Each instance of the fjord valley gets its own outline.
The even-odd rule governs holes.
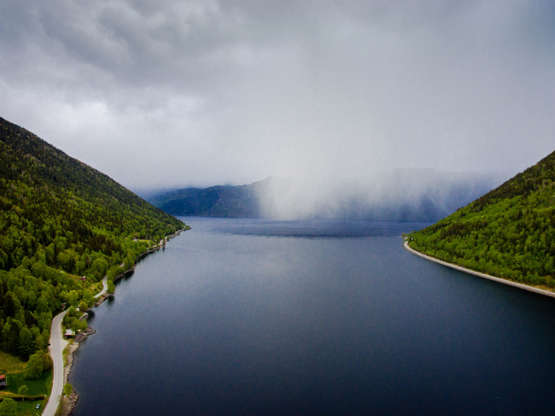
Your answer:
[[[411,233],[408,237],[410,247],[429,255],[470,269],[527,284],[547,288],[553,291],[555,287],[555,152],[552,152],[538,163],[439,222],[420,231]]]
[[[191,217],[185,219],[194,229],[172,241],[164,252],[148,258],[131,279],[123,281],[113,302],[98,310],[92,322],[104,330],[87,341],[87,348],[81,350],[70,382],[84,393],[74,412],[80,416],[92,416],[101,411],[126,415],[168,413],[186,407],[188,414],[415,414],[550,414],[555,338],[549,318],[555,312],[553,300],[468,275],[418,258],[402,248],[401,233],[406,233],[411,245],[434,225],[403,221],[376,221],[346,218],[291,220]],[[508,212],[510,225],[517,219],[508,208],[523,202],[524,231],[532,236],[529,241],[552,242],[553,224],[541,216],[553,208],[551,156],[471,204],[512,198],[500,211]],[[518,266],[524,275],[546,277],[544,288],[549,284],[549,252],[538,251],[536,269]],[[494,230],[509,226],[501,218],[488,217],[487,202],[475,208],[483,222],[494,221]],[[516,255],[519,246],[508,240],[501,248],[515,255],[513,266],[526,257]],[[152,384],[150,378],[135,375],[165,375],[165,382]],[[119,371],[101,364],[115,359]],[[167,316],[182,316],[177,324]],[[99,384],[91,373],[106,381]],[[129,342],[140,347],[128,349]],[[194,262],[195,268],[182,267]],[[140,394],[141,402],[132,399]]]
[[[297,0],[31,1],[0,0],[0,259],[0,416],[304,415],[553,416],[555,407],[555,148],[554,0],[302,1]]]
[[[137,415],[185,413],[191,415],[377,414],[490,415],[552,414],[555,335],[551,318],[555,312],[553,299],[485,280],[421,259],[403,248],[401,233],[423,228],[428,224],[337,220],[276,221],[259,219],[192,217],[182,219],[193,228],[170,241],[165,249],[145,258],[130,278],[119,280],[114,300],[100,305],[90,323],[97,331],[78,351],[69,381],[80,394],[75,416],[92,416],[100,414]]]
[[[49,393],[50,365],[46,352],[52,318],[64,308],[71,308],[64,321],[65,328],[78,330],[87,328],[86,320],[77,319],[95,303],[94,294],[102,289],[101,279],[106,276],[109,286],[113,285],[113,279],[134,265],[143,253],[166,236],[185,227],[182,222],[152,206],[105,175],[57,149],[27,130],[0,118],[0,350],[0,374],[7,375],[7,387],[0,392],[0,399],[16,397],[21,411],[35,405],[21,400],[27,396],[37,399]],[[11,401],[3,400],[4,406]]]

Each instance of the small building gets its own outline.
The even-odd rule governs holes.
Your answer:
[[[7,379],[6,375],[2,374],[0,374],[0,388],[5,388],[7,385]]]
[[[64,332],[64,336],[67,338],[70,338],[75,337],[75,331],[74,331],[71,329],[66,329],[65,334]]]

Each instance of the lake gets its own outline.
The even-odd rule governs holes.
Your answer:
[[[75,415],[137,415],[168,414],[208,415],[233,414],[552,414],[555,403],[555,300],[464,274],[417,257],[403,249],[401,233],[420,228],[426,224],[350,221],[275,222],[259,220],[185,218],[193,228],[170,241],[165,249],[143,259],[132,276],[118,283],[115,299],[98,307],[90,324],[98,331],[79,348],[70,381],[81,395]]]

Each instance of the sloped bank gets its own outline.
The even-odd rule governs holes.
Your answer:
[[[442,265],[456,270],[482,278],[494,281],[498,283],[504,284],[535,293],[550,297],[555,298],[555,292],[547,290],[502,278],[490,275],[470,269],[451,263],[430,256],[422,253],[410,247],[408,241],[404,240],[404,247],[410,252],[425,259]]]

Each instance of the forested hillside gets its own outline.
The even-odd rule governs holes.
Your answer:
[[[0,118],[0,349],[25,359],[31,354],[47,346],[51,317],[62,308],[62,304],[88,306],[93,303],[93,291],[105,274],[112,277],[132,265],[147,248],[164,236],[184,227],[183,223],[149,204],[105,175],[79,161],[68,156],[28,131]]]
[[[173,215],[188,216],[229,217],[260,217],[261,215],[257,193],[257,187],[263,182],[258,182],[250,185],[232,186],[228,185],[203,188],[186,188],[174,190],[169,192],[156,195],[149,199],[152,204]]]
[[[470,204],[432,226],[409,235],[409,243],[412,248],[440,259],[490,274],[529,284],[555,288],[555,184],[555,151],[541,161]]]

